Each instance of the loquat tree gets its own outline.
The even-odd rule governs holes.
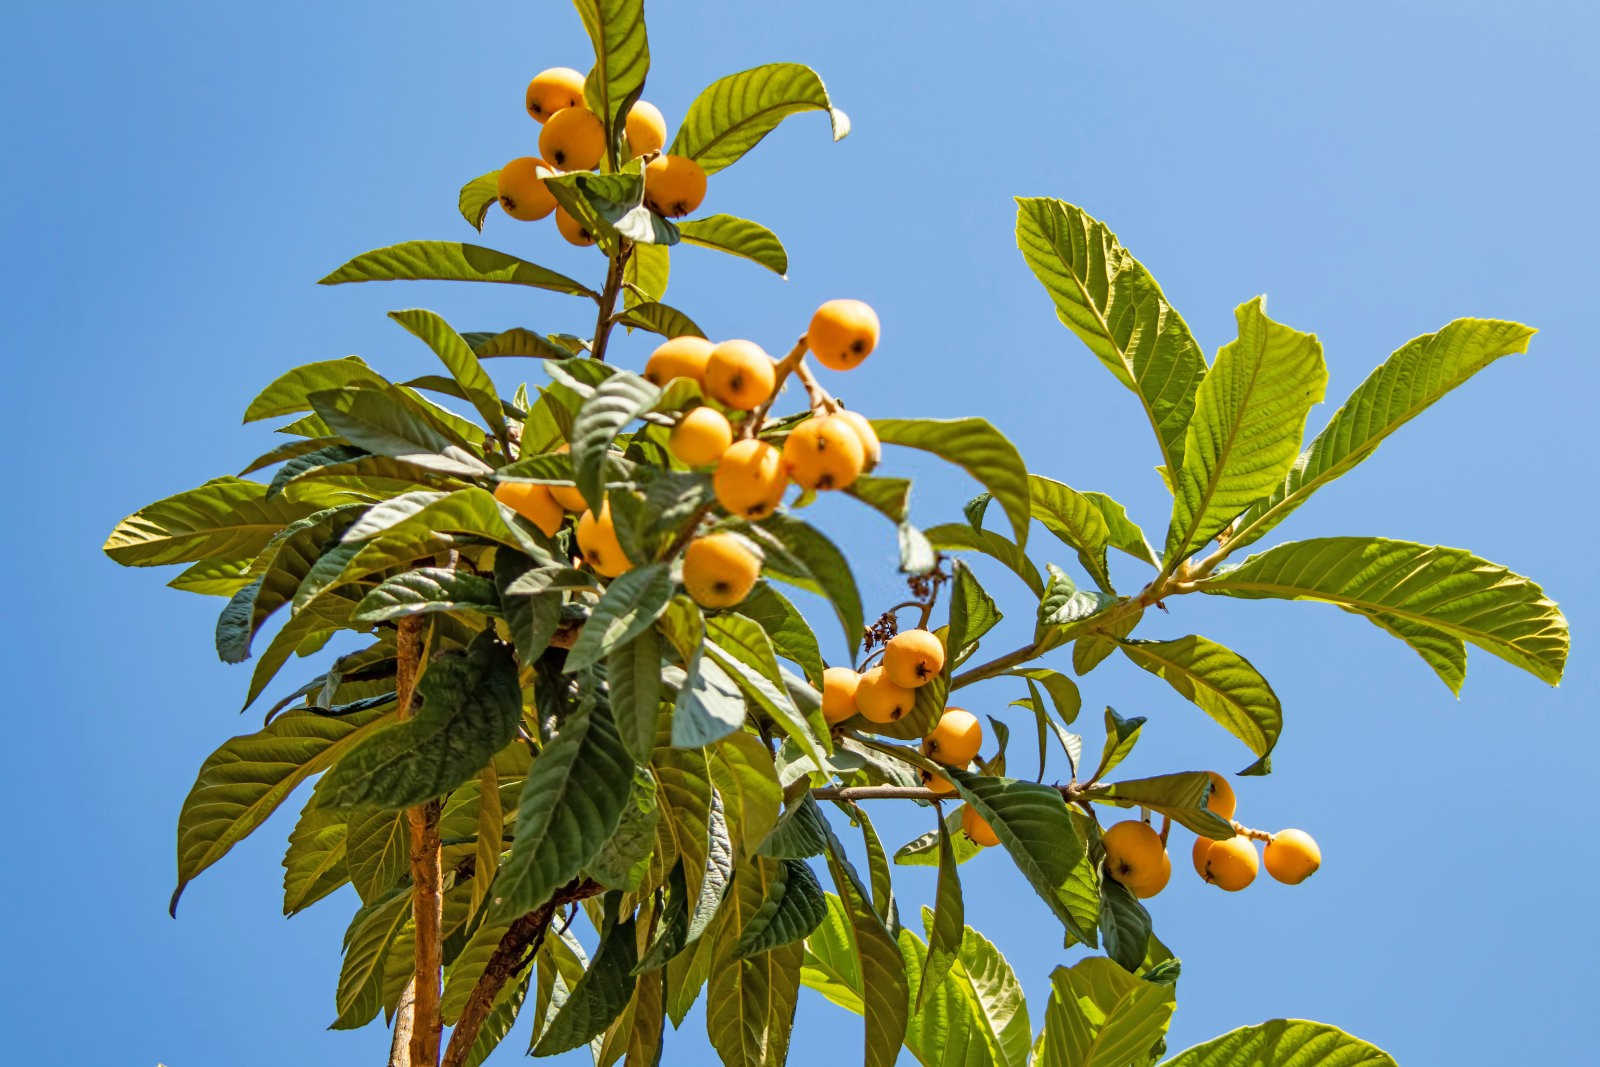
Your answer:
[[[1259,873],[1297,885],[1322,863],[1310,834],[1245,826],[1225,776],[1193,767],[1133,780],[1112,777],[1146,725],[1107,708],[1099,757],[1085,759],[1078,681],[1114,654],[1163,679],[1251,751],[1244,776],[1266,774],[1283,724],[1279,697],[1244,656],[1206,637],[1140,633],[1149,608],[1183,595],[1329,602],[1401,639],[1458,692],[1469,642],[1555,685],[1569,649],[1565,618],[1535,583],[1464,551],[1367,536],[1310,537],[1235,558],[1444,394],[1501,356],[1525,351],[1533,330],[1513,322],[1461,318],[1398,348],[1303,446],[1304,427],[1328,377],[1317,338],[1269,318],[1260,298],[1236,309],[1238,335],[1209,362],[1152,277],[1100,220],[1054,198],[1018,199],[1017,244],[1063,322],[1138,400],[1155,435],[1173,510],[1158,549],[1113,498],[1031,473],[1012,444],[985,419],[872,418],[837,401],[815,368],[846,374],[881,347],[877,314],[856,299],[825,302],[775,360],[753,340],[705,338],[688,314],[663,302],[673,245],[698,244],[786,274],[784,246],[759,223],[699,211],[713,179],[791,114],[820,110],[841,139],[850,125],[809,67],[769,63],[715,81],[694,100],[675,134],[641,94],[650,62],[642,0],[575,0],[596,53],[589,73],[554,67],[531,79],[524,100],[541,152],[467,182],[458,201],[467,223],[550,218],[563,240],[599,249],[597,287],[478,244],[415,240],[355,256],[324,284],[421,279],[513,284],[569,295],[591,333],[460,332],[426,309],[391,316],[437,354],[447,373],[393,383],[355,356],[288,369],[248,404],[245,420],[286,419],[286,442],[230,475],[152,504],[117,524],[104,548],[127,566],[188,565],[171,586],[225,599],[214,640],[224,662],[244,662],[269,619],[282,621],[256,659],[245,705],[258,701],[292,657],[315,657],[337,636],[356,643],[272,703],[262,730],[229,739],[203,765],[179,816],[174,910],[186,885],[315,778],[283,859],[284,911],[292,915],[349,884],[358,896],[334,993],[335,1028],[390,1023],[390,1064],[477,1065],[521,1023],[534,1056],[590,1046],[597,1064],[651,1064],[704,990],[709,1042],[727,1065],[782,1064],[802,986],[865,1018],[864,1064],[886,1067],[906,1049],[922,1064],[1150,1065],[1162,1057],[1180,969],[1145,904],[1169,884],[1172,824],[1192,833],[1196,876],[1226,892],[1246,889]],[[1001,848],[1059,921],[1066,962],[1032,1012],[1004,955],[965,921],[960,866],[982,848]],[[1239,1029],[1163,1061],[1173,1066],[1391,1064],[1391,1057],[1330,1025],[1281,1019]],[[891,521],[910,596],[869,620],[848,560],[804,510],[822,492],[844,493]],[[886,446],[931,452],[985,487],[959,520],[919,529]],[[937,868],[936,905],[908,923],[896,910],[890,859],[864,806],[869,800],[923,806],[931,829],[892,854],[894,863]],[[999,562],[1026,587],[1032,639],[995,655],[982,647],[1002,612],[963,560],[975,553]],[[1005,685],[1037,735],[1037,774],[1019,772],[1007,722],[951,703],[979,682]],[[815,627],[779,587],[818,596],[842,628],[849,659],[826,663]],[[663,337],[638,373],[606,360],[618,327]],[[501,397],[485,362],[532,358],[548,380]],[[1072,554],[1080,575],[1035,560],[1034,522]],[[1111,549],[1150,568],[1137,591],[1113,586]],[[861,835],[862,871],[840,843],[847,826]],[[595,930],[591,955],[569,928],[580,917]]]

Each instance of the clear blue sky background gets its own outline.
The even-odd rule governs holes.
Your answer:
[[[1120,497],[1158,540],[1167,514],[1153,447],[1135,403],[1062,328],[1014,249],[1012,193],[1060,195],[1105,218],[1157,276],[1209,352],[1232,336],[1232,307],[1264,291],[1274,315],[1323,338],[1332,382],[1312,427],[1394,347],[1459,315],[1507,316],[1539,326],[1532,353],[1497,364],[1304,508],[1277,534],[1370,533],[1465,546],[1540,579],[1568,611],[1578,643],[1566,684],[1555,691],[1477,652],[1459,702],[1400,644],[1333,608],[1191,599],[1148,621],[1149,636],[1201,632],[1239,647],[1274,683],[1287,709],[1275,776],[1240,782],[1241,816],[1256,825],[1309,827],[1324,844],[1325,870],[1298,890],[1268,881],[1232,897],[1197,883],[1179,835],[1173,886],[1152,905],[1160,933],[1185,959],[1172,1047],[1276,1015],[1322,1017],[1389,1047],[1407,1064],[1577,1063],[1592,1055],[1597,845],[1587,824],[1595,777],[1594,395],[1595,104],[1594,7],[1576,2],[1120,4],[699,4],[653,3],[650,96],[674,123],[699,88],[721,73],[777,58],[814,63],[856,125],[833,146],[818,115],[796,118],[712,186],[706,208],[760,218],[788,242],[791,281],[694,248],[677,255],[671,297],[711,332],[783,346],[821,298],[856,294],[881,311],[884,345],[840,390],[874,415],[987,416],[1011,434],[1037,471]],[[216,601],[165,591],[157,573],[121,571],[98,552],[107,529],[133,507],[243,465],[271,436],[237,421],[250,395],[288,364],[356,352],[395,376],[431,371],[429,353],[382,317],[388,309],[426,304],[466,328],[584,329],[580,303],[506,288],[425,285],[318,288],[311,282],[355,252],[411,237],[470,238],[454,207],[459,183],[534,146],[519,96],[536,69],[588,63],[579,20],[563,3],[8,4],[0,76],[9,114],[0,188],[10,503],[0,536],[12,573],[1,629],[9,690],[10,816],[0,989],[18,1062],[187,1066],[380,1063],[386,1034],[327,1032],[348,894],[287,922],[279,916],[279,855],[299,799],[191,887],[177,921],[167,919],[176,810],[206,752],[260,719],[236,714],[246,671],[217,664],[210,647]],[[1248,763],[1239,745],[1151,677],[1114,662],[1086,679],[1084,728],[1095,745],[1099,706],[1152,717],[1128,773]],[[968,914],[1011,955],[1041,1017],[1049,969],[1063,960],[1052,920],[998,853],[967,866]],[[894,596],[892,531],[869,513],[829,504],[825,519],[851,547],[871,602]],[[799,1012],[793,1062],[850,1062],[859,1055],[860,1023],[806,993]],[[486,242],[592,277],[599,258],[495,213]],[[916,497],[922,523],[947,521],[971,488],[941,471]],[[890,847],[925,828],[927,812],[877,809]],[[698,1012],[667,1054],[673,1065],[708,1061]],[[932,887],[920,868],[899,881],[908,917]],[[986,568],[990,589],[1025,620],[1023,590]],[[1004,715],[1009,689],[974,691],[971,706]],[[619,360],[638,367],[650,342],[639,335],[617,345]],[[1040,530],[1037,555],[1070,563]],[[1014,760],[1030,762],[1031,731],[1020,730]],[[494,1061],[517,1062],[523,1035]]]

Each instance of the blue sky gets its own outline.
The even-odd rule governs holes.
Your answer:
[[[1231,336],[1233,306],[1267,292],[1271,314],[1324,340],[1332,381],[1312,428],[1394,347],[1461,314],[1517,318],[1540,328],[1530,355],[1499,362],[1306,506],[1274,536],[1368,533],[1464,546],[1545,582],[1578,634],[1566,684],[1555,690],[1476,652],[1459,702],[1402,646],[1344,613],[1315,605],[1177,601],[1142,634],[1203,633],[1240,649],[1272,680],[1287,710],[1274,776],[1240,783],[1241,819],[1316,833],[1325,869],[1298,890],[1269,882],[1226,896],[1193,879],[1180,834],[1172,888],[1152,903],[1159,933],[1185,960],[1171,1047],[1279,1014],[1327,1019],[1390,1048],[1403,1063],[1577,1063],[1590,1048],[1600,847],[1585,825],[1593,793],[1596,591],[1593,483],[1595,140],[1594,8],[1577,3],[920,4],[800,4],[653,3],[650,97],[674,123],[701,86],[722,73],[772,59],[812,62],[856,127],[833,146],[818,115],[796,118],[711,186],[706,208],[761,219],[787,241],[791,280],[696,249],[676,255],[670,299],[712,332],[782,346],[824,297],[861,296],[883,317],[882,349],[838,389],[871,415],[986,416],[1010,433],[1038,472],[1117,496],[1157,539],[1168,511],[1137,405],[1061,327],[1012,243],[1012,194],[1059,195],[1106,219],[1160,280],[1209,353]],[[431,371],[429,354],[382,313],[426,304],[464,328],[582,329],[581,307],[556,296],[433,285],[319,288],[310,283],[355,252],[412,237],[470,238],[454,207],[459,183],[534,147],[519,95],[534,70],[588,62],[579,20],[564,3],[289,3],[261,6],[165,3],[8,6],[0,84],[12,106],[0,179],[11,502],[0,536],[14,576],[1,626],[11,701],[10,904],[0,922],[12,1053],[24,1062],[228,1065],[380,1062],[385,1034],[327,1032],[348,895],[282,920],[278,861],[298,800],[190,888],[176,922],[166,917],[176,811],[205,753],[260,720],[235,713],[246,679],[210,651],[216,601],[164,590],[162,574],[119,570],[98,552],[107,529],[133,507],[243,465],[271,435],[237,420],[251,394],[288,364],[357,352],[393,376]],[[1112,662],[1083,682],[1091,747],[1101,705],[1151,717],[1128,774],[1249,762],[1237,743],[1143,672]],[[968,915],[1011,956],[1041,1016],[1049,969],[1063,960],[1050,917],[998,853],[967,866]],[[849,548],[869,603],[895,600],[892,531],[870,514],[830,503],[818,514]],[[857,1057],[860,1023],[808,993],[799,1008],[793,1063]],[[593,278],[599,259],[495,213],[485,242]],[[921,475],[915,514],[925,525],[950,519],[972,488],[947,472],[892,456]],[[877,808],[890,846],[926,829],[927,812]],[[668,1050],[668,1064],[708,1060],[698,1012]],[[1023,589],[979,567],[1014,622],[1030,614]],[[932,891],[926,871],[904,869],[898,885],[907,911]],[[968,706],[1002,714],[1014,691],[975,689]],[[637,368],[650,346],[644,335],[620,340],[615,358]],[[525,1034],[495,1058],[516,1063]]]

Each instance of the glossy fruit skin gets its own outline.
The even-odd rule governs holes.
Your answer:
[[[887,676],[882,666],[876,666],[862,673],[856,693],[856,703],[859,713],[870,721],[882,724],[895,722],[911,710],[915,698],[911,690],[894,684]]]
[[[531,80],[525,92],[525,107],[531,117],[542,124],[560,109],[583,105],[585,76],[579,71],[565,67],[555,67],[542,71]]]
[[[745,340],[731,340],[715,345],[707,357],[703,382],[705,391],[714,399],[732,408],[751,412],[770,398],[776,383],[776,368],[770,357],[758,344]]]
[[[1259,870],[1259,857],[1250,838],[1240,835],[1223,841],[1218,841],[1202,837],[1197,839],[1193,857],[1197,873],[1207,882],[1229,892],[1238,892],[1253,882]]]
[[[1105,869],[1108,876],[1129,887],[1150,882],[1160,876],[1165,848],[1158,834],[1148,823],[1136,819],[1117,822],[1106,829],[1101,838],[1106,854]]]
[[[579,247],[588,247],[595,244],[595,237],[583,224],[573,217],[563,208],[557,206],[555,213],[556,226],[562,237],[572,244]]]
[[[1285,884],[1296,885],[1307,879],[1319,869],[1321,864],[1321,849],[1310,835],[1298,829],[1287,829],[1275,833],[1265,847],[1263,857],[1266,869],[1273,878]]]
[[[530,483],[502,482],[495,487],[493,496],[531,522],[547,536],[553,536],[560,528],[565,517],[565,511],[554,499],[548,486]]]
[[[835,299],[823,303],[812,316],[807,333],[807,347],[825,367],[837,371],[846,371],[858,366],[874,349],[879,338],[880,326],[877,315],[871,307],[858,299]]]
[[[1207,808],[1226,820],[1231,820],[1236,812],[1237,800],[1235,793],[1228,781],[1218,772],[1210,771],[1211,791],[1207,801]]]
[[[532,157],[521,157],[508,162],[499,172],[497,178],[498,201],[508,215],[521,221],[535,221],[547,217],[557,206],[555,199],[537,173],[537,168],[547,165],[542,160]]]
[[[955,785],[948,777],[925,770],[920,770],[919,775],[924,787],[939,795],[948,795],[955,792]]]
[[[587,509],[588,505],[581,493],[575,486],[549,486],[552,496],[566,511],[577,513]],[[563,443],[555,451],[560,454],[567,454],[570,450],[570,444]]]
[[[856,671],[847,667],[829,667],[824,670],[822,700],[822,710],[825,720],[830,724],[836,724],[857,715],[856,696],[861,677]]]
[[[845,420],[856,432],[862,444],[864,458],[863,473],[869,472],[881,462],[882,454],[881,442],[868,419],[858,411],[850,410],[841,410],[836,413],[836,417]]]
[[[646,205],[657,214],[669,218],[682,217],[696,210],[704,200],[707,187],[707,175],[696,162],[686,157],[662,154],[646,165],[644,172]]]
[[[646,362],[643,375],[647,380],[659,387],[664,387],[674,378],[685,377],[703,385],[707,362],[714,347],[713,343],[704,338],[692,336],[680,336],[665,341],[654,349]]]
[[[576,523],[576,539],[584,561],[597,573],[608,578],[614,578],[631,569],[633,565],[623,552],[614,527],[607,502],[597,518],[592,511],[584,511]]]
[[[962,808],[962,828],[968,838],[981,847],[990,847],[999,844],[999,839],[988,822],[969,804]]]
[[[758,519],[771,514],[781,502],[787,484],[779,450],[769,443],[755,439],[743,439],[732,444],[719,460],[713,476],[713,489],[719,504],[731,514]]]
[[[854,483],[864,467],[865,458],[859,434],[847,421],[832,415],[822,415],[803,421],[790,432],[783,445],[783,455],[786,469],[791,480],[808,490],[826,490],[843,489]]]
[[[917,688],[929,682],[943,670],[946,651],[936,635],[924,629],[914,629],[900,632],[886,644],[883,663],[890,679],[898,685],[908,688]]]
[[[540,155],[557,169],[564,171],[590,170],[596,167],[605,154],[606,135],[603,122],[592,112],[582,105],[564,108],[552,115],[545,123],[539,137]]]
[[[733,432],[728,420],[716,409],[702,406],[694,409],[683,416],[670,432],[668,446],[674,456],[689,466],[699,467],[717,463],[731,445]]]
[[[740,538],[728,533],[715,533],[691,541],[685,552],[683,564],[683,584],[690,597],[703,608],[717,609],[731,607],[743,601],[754,586],[760,574],[761,560]]]
[[[664,116],[653,104],[641,99],[630,108],[625,120],[625,132],[631,158],[658,151],[664,146],[667,132]]]
[[[923,754],[939,763],[952,767],[966,767],[977,755],[983,742],[983,731],[980,721],[971,712],[955,707],[947,707],[933,730],[924,740],[921,747]]]
[[[1158,894],[1166,887],[1170,880],[1172,869],[1170,854],[1164,850],[1161,855],[1159,868],[1146,879],[1135,882],[1126,883],[1126,887],[1141,899],[1147,899]]]

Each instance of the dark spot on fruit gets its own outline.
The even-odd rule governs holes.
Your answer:
[[[514,200],[509,196],[503,195],[499,198],[503,207],[508,211],[514,211],[516,207]]]
[[[904,710],[897,708],[890,713],[890,721],[895,721],[902,716]]]
[[[720,593],[727,593],[731,591],[731,584],[725,581],[717,581],[712,584],[713,591]]]
[[[831,474],[823,474],[818,481],[816,487],[820,489],[830,489],[834,487],[835,480]]]
[[[559,151],[554,152],[552,157],[554,162],[559,166],[563,166],[565,163],[566,157],[564,152],[557,150]]]
[[[852,352],[858,355],[862,354],[865,349],[865,342],[861,339],[857,338],[850,343],[849,347]]]

